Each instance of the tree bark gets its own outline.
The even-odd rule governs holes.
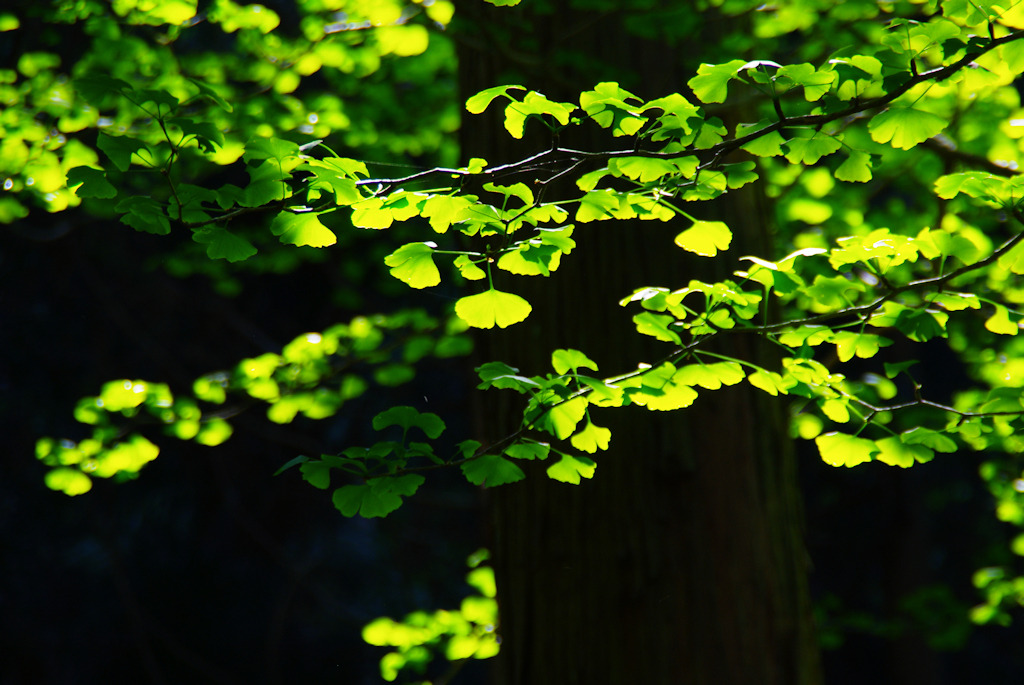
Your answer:
[[[543,463],[526,463],[527,480],[488,491],[492,549],[499,588],[502,646],[494,677],[499,685],[626,683],[809,685],[821,680],[809,598],[796,465],[779,402],[747,386],[704,392],[691,408],[666,414],[633,407],[592,411],[596,423],[612,428],[611,450],[598,454],[595,478],[575,487],[547,479]],[[524,295],[535,307],[527,321],[506,331],[482,335],[480,361],[505,360],[529,375],[549,372],[551,351],[562,346],[580,349],[597,362],[608,376],[663,357],[670,349],[638,334],[629,318],[637,312],[616,306],[616,301],[645,285],[682,287],[692,278],[720,278],[739,266],[732,254],[763,254],[768,228],[761,196],[754,190],[729,193],[724,200],[694,209],[701,218],[724,220],[737,236],[735,250],[710,264],[688,256],[672,245],[672,237],[687,226],[673,222],[599,222],[576,226],[577,248],[550,279],[510,279],[504,288]],[[464,97],[498,83],[519,82],[554,99],[571,100],[596,83],[581,73],[597,63],[635,76],[621,85],[648,99],[682,88],[686,66],[666,45],[629,36],[621,27],[622,15],[585,13],[558,2],[552,14],[530,17],[525,10],[459,8],[475,27],[461,47],[460,68]],[[509,139],[495,114],[466,120],[463,130],[463,153],[497,163],[524,157],[539,149]],[[479,416],[484,438],[497,438],[515,428],[521,410],[513,393],[492,391]],[[716,351],[755,360],[764,354],[754,340],[744,339]],[[622,145],[610,139],[573,144]],[[688,51],[703,60],[699,45]],[[579,63],[579,70],[557,66]]]

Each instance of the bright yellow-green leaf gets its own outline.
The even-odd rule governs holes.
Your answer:
[[[707,64],[701,64],[698,68],[698,75],[690,79],[688,84],[698,99],[705,103],[723,103],[727,95],[728,82],[735,78],[739,78],[739,70],[747,63],[743,60],[737,59],[727,63],[715,65]]]
[[[871,168],[871,159],[869,154],[855,150],[850,153],[848,157],[835,171],[835,178],[839,180],[850,182],[866,182],[870,181],[872,177]]]
[[[63,492],[69,496],[73,496],[85,493],[91,489],[92,485],[90,478],[79,470],[66,467],[59,467],[48,472],[45,477],[45,483],[50,489]]]
[[[273,234],[278,236],[282,243],[300,246],[323,247],[335,244],[337,239],[334,233],[320,222],[316,212],[294,213],[286,210],[278,214],[271,224],[271,230]]]
[[[426,51],[429,41],[429,35],[427,30],[423,25],[409,23],[409,24],[394,25],[378,27],[375,32],[382,54],[393,54],[400,57],[419,55]]]
[[[984,322],[985,328],[997,334],[1010,335],[1016,335],[1020,330],[1018,323],[1012,321],[1009,315],[1009,310],[1004,306],[1000,305],[996,305],[994,314]]]
[[[880,451],[876,458],[877,460],[890,465],[908,468],[916,462],[928,462],[934,457],[934,452],[926,446],[918,444],[906,444],[896,436],[891,436],[875,442]]]
[[[908,107],[893,107],[873,117],[868,126],[872,139],[879,143],[888,143],[896,148],[908,150],[941,132],[948,123],[946,119],[935,114]]]
[[[455,303],[455,310],[457,315],[473,328],[491,328],[495,325],[504,328],[522,321],[527,318],[532,309],[531,305],[523,298],[514,294],[491,289],[483,293],[461,298]]]
[[[841,141],[837,138],[820,131],[816,131],[809,137],[796,137],[789,139],[786,143],[786,159],[794,164],[814,165],[822,158],[839,150],[842,146]]]
[[[846,399],[833,398],[824,401],[821,405],[822,412],[830,419],[838,423],[847,423],[850,419],[850,415],[848,403]]]
[[[433,260],[433,252],[436,245],[429,242],[422,242],[403,245],[385,258],[385,264],[391,268],[390,273],[396,278],[417,289],[435,286],[440,283],[440,274]]]
[[[585,428],[572,436],[571,441],[572,446],[584,452],[590,453],[594,453],[598,450],[607,450],[610,441],[611,431],[607,428],[601,427],[589,422],[588,422]]]
[[[599,370],[597,364],[584,354],[578,350],[572,349],[556,349],[552,354],[552,366],[557,374],[567,374],[570,370],[575,371],[580,368],[587,368],[595,371]]]
[[[779,394],[787,394],[788,391],[779,373],[758,370],[747,375],[747,381],[755,387],[771,395],[776,396]]]
[[[739,362],[730,362],[724,361],[708,364],[691,364],[679,368],[673,378],[674,382],[686,385],[701,387],[714,390],[720,389],[724,385],[733,385],[743,381],[745,374]]]
[[[725,223],[718,221],[696,221],[692,226],[676,236],[674,240],[676,245],[686,250],[702,256],[714,257],[721,250],[727,250],[732,240],[732,233]]]
[[[817,416],[813,414],[799,413],[792,417],[791,428],[793,433],[803,439],[808,440],[813,439],[819,435],[823,427],[823,421]]]
[[[818,436],[815,440],[822,458],[828,465],[851,467],[872,460],[873,456],[879,453],[880,449],[874,441],[842,433],[831,432]]]
[[[592,478],[597,465],[591,460],[587,458],[563,454],[558,462],[554,464],[547,469],[547,473],[550,478],[563,482],[579,485],[581,478]]]
[[[545,412],[535,423],[535,427],[539,430],[545,430],[561,440],[567,438],[575,431],[578,424],[584,417],[588,403],[585,397],[577,396],[567,401],[561,402]]]

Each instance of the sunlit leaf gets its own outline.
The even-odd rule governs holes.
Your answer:
[[[547,474],[551,479],[572,484],[579,484],[582,478],[592,478],[597,465],[590,459],[583,457],[577,457],[562,453],[560,460],[547,468]]]
[[[286,210],[279,213],[271,223],[271,232],[278,236],[282,243],[291,244],[299,246],[324,247],[335,244],[337,240],[336,235],[320,222],[318,214],[314,212],[295,213]]]
[[[680,233],[673,239],[676,245],[686,250],[702,256],[714,257],[721,250],[727,250],[732,240],[732,233],[725,223],[718,221],[696,221],[691,227]]]
[[[830,465],[851,467],[869,461],[881,451],[874,441],[863,438],[842,433],[831,432],[818,436],[815,440],[823,460]]]
[[[385,258],[385,264],[391,268],[390,273],[396,278],[417,289],[435,286],[440,283],[440,273],[433,260],[433,254],[436,244],[428,242],[405,244]]]
[[[527,318],[532,309],[531,305],[523,298],[514,294],[491,289],[486,292],[460,298],[455,305],[455,312],[463,320],[473,328],[491,328],[496,325],[501,329],[522,321]]]
[[[941,132],[948,124],[948,120],[935,114],[908,107],[892,107],[874,117],[868,126],[872,139],[880,143],[889,143],[896,148],[908,150]]]

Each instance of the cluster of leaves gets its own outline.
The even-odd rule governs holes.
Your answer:
[[[465,597],[458,610],[418,611],[408,614],[400,621],[385,617],[377,618],[363,628],[363,639],[369,644],[392,649],[380,660],[381,677],[390,682],[395,681],[400,675],[423,674],[438,654],[451,663],[446,680],[450,678],[467,659],[485,659],[495,656],[499,650],[496,588],[493,569],[484,564],[490,555],[486,550],[478,550],[466,560],[471,569],[466,578],[467,583],[479,593]]]
[[[75,409],[75,420],[92,427],[91,437],[76,442],[43,437],[37,444],[37,457],[50,467],[45,479],[48,486],[72,496],[89,491],[94,478],[131,479],[160,452],[158,446],[143,434],[148,427],[155,427],[168,436],[208,446],[220,445],[234,433],[229,418],[252,406],[265,405],[267,419],[285,425],[299,416],[319,420],[335,415],[343,405],[375,387],[393,387],[410,381],[415,373],[414,365],[427,357],[444,358],[469,353],[470,341],[457,321],[444,325],[421,311],[405,311],[386,316],[360,317],[320,332],[303,334],[284,347],[280,354],[268,353],[240,361],[232,371],[208,374],[196,379],[189,394],[174,394],[166,384],[126,379],[106,382],[98,396],[82,398]],[[304,469],[307,479],[316,484],[317,473]]]
[[[598,368],[581,350],[555,350],[552,374],[528,376],[499,361],[480,366],[481,388],[512,389],[526,398],[520,429],[495,446],[465,440],[446,458],[431,444],[446,428],[440,417],[399,406],[377,415],[373,427],[402,437],[298,462],[305,479],[326,490],[336,470],[355,480],[334,489],[334,502],[345,515],[385,516],[418,487],[427,468],[459,467],[472,484],[501,485],[524,477],[515,460],[559,457],[547,474],[571,484],[592,476],[596,463],[586,456],[608,447],[611,433],[591,420],[591,409],[635,404],[657,412],[686,408],[704,392],[745,382],[764,392],[793,399],[794,434],[814,442],[827,464],[849,467],[874,460],[904,468],[959,449],[1022,451],[1024,368],[1018,368],[1022,290],[1021,135],[1014,123],[1021,104],[1012,83],[1024,65],[1024,15],[1017,5],[949,0],[876,21],[878,3],[851,3],[845,11],[864,25],[868,39],[818,59],[787,64],[763,60],[703,64],[688,82],[689,91],[646,101],[613,82],[601,82],[572,102],[556,101],[518,84],[489,88],[466,101],[472,115],[501,105],[505,130],[518,140],[534,130],[549,133],[550,147],[502,166],[475,158],[463,167],[441,166],[398,178],[373,178],[364,162],[333,153],[313,139],[304,144],[282,138],[269,126],[245,141],[228,139],[231,128],[194,115],[194,102],[208,102],[230,115],[233,105],[204,73],[190,82],[144,84],[84,68],[74,83],[80,98],[98,113],[115,101],[130,101],[132,114],[96,143],[108,162],[84,152],[63,158],[69,197],[102,204],[135,229],[161,234],[184,227],[215,261],[245,262],[268,232],[287,245],[321,248],[334,244],[342,227],[382,230],[406,222],[427,234],[392,251],[383,261],[395,278],[416,290],[465,281],[481,284],[455,302],[454,313],[468,326],[483,329],[516,325],[530,316],[531,303],[504,284],[513,276],[549,276],[570,256],[592,222],[615,220],[683,221],[674,244],[693,255],[723,259],[733,242],[733,226],[700,218],[699,204],[761,180],[779,200],[782,220],[805,225],[776,256],[748,256],[730,279],[638,287],[620,303],[642,309],[633,317],[638,333],[666,343],[665,355],[604,379],[579,372]],[[947,402],[933,399],[913,372],[913,359],[881,351],[943,338],[963,357],[979,385]],[[909,165],[930,188],[915,214],[904,207],[886,223],[864,215],[873,202],[855,189],[896,190]],[[780,351],[775,366],[719,354],[712,345],[726,336],[758,336]],[[174,412],[162,393],[131,381],[101,398],[122,412],[144,407]],[[579,150],[560,146],[561,133],[573,127],[599,128],[619,149]],[[738,96],[759,102],[753,121],[729,126],[714,114],[716,107]],[[70,480],[67,461],[90,452],[41,442],[40,454]],[[211,187],[199,181],[207,164],[227,164],[248,182]],[[132,193],[132,179],[140,170],[157,171],[166,179],[164,193]],[[796,15],[777,10],[754,22],[757,35],[779,35]],[[332,403],[311,399],[275,402],[279,416],[321,412]],[[153,451],[141,442],[134,447],[112,463],[140,463]],[[823,201],[841,183],[851,207]],[[126,393],[145,396],[135,405],[124,405]],[[391,50],[411,55],[413,40]]]

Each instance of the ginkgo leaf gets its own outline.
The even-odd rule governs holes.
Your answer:
[[[337,239],[334,233],[320,222],[317,212],[294,213],[289,211],[282,211],[274,219],[271,224],[271,230],[273,234],[278,236],[282,243],[300,246],[323,247],[335,244]]]
[[[849,182],[867,182],[872,179],[870,154],[855,150],[850,153],[848,158],[837,168],[834,174],[836,179]]]
[[[583,353],[574,349],[556,349],[552,354],[552,365],[557,374],[565,374],[571,370],[575,371],[579,368],[588,368],[595,371],[599,370],[597,364]]]
[[[400,507],[403,497],[413,495],[425,479],[416,473],[399,476],[375,478],[362,485],[345,485],[335,490],[332,497],[335,506],[344,516],[351,517],[357,514],[367,518],[383,517]]]
[[[838,432],[831,432],[816,437],[815,441],[824,462],[833,466],[844,466],[851,467],[872,460],[873,456],[881,451],[874,441]]]
[[[786,159],[794,164],[812,165],[817,163],[821,158],[833,153],[840,149],[842,145],[839,139],[819,131],[806,138],[800,137],[792,138],[786,142],[787,151],[785,155]]]
[[[535,429],[547,431],[560,440],[567,438],[575,431],[578,424],[585,415],[588,402],[584,396],[578,396],[566,401],[559,403],[543,413],[534,423]]]
[[[995,309],[995,313],[985,321],[984,325],[986,329],[995,333],[1005,335],[1015,335],[1020,332],[1020,327],[1016,321],[1011,320],[1009,310],[1005,306],[997,305]]]
[[[117,189],[106,179],[106,173],[102,170],[84,166],[80,166],[70,169],[67,173],[67,187],[76,188],[75,193],[79,198],[112,198],[117,196]]]
[[[244,260],[256,254],[257,250],[248,240],[229,231],[222,227],[214,227],[208,230],[196,231],[193,236],[194,240],[199,243],[207,245],[207,255],[212,259],[225,259],[229,262],[235,262]]]
[[[702,256],[714,257],[719,251],[728,249],[732,239],[732,233],[725,223],[717,221],[696,221],[692,226],[676,236],[674,240],[676,245],[686,250]]]
[[[690,79],[688,84],[698,99],[705,103],[723,103],[727,95],[728,82],[735,78],[739,78],[739,70],[747,63],[743,60],[737,59],[724,64],[713,65],[709,64],[701,64],[698,68],[698,75]]]
[[[747,380],[750,384],[767,393],[774,396],[781,394],[787,394],[788,390],[784,383],[781,375],[777,373],[767,371],[757,370],[747,376]]]
[[[872,139],[879,143],[888,143],[896,148],[908,150],[941,132],[949,122],[936,114],[907,107],[893,107],[874,117],[868,126]]]
[[[523,298],[514,294],[491,289],[485,292],[461,298],[455,303],[455,311],[457,315],[473,328],[491,328],[495,325],[504,328],[525,320],[532,310],[531,305]]]
[[[877,460],[890,465],[907,468],[918,462],[929,462],[934,456],[934,452],[926,446],[919,444],[906,444],[896,436],[892,436],[876,441],[880,453],[876,456]]]
[[[782,147],[786,140],[778,131],[771,131],[753,139],[742,146],[742,148],[754,155],[762,157],[778,156],[782,154]]]
[[[524,86],[514,85],[505,85],[486,89],[470,97],[466,102],[466,110],[473,114],[479,114],[486,110],[489,105],[494,99],[504,96],[508,97],[508,91],[513,90],[525,90]]]
[[[493,487],[522,480],[525,478],[525,474],[518,465],[498,455],[490,454],[485,454],[478,457],[468,460],[462,464],[461,469],[467,480],[472,484]]]
[[[436,245],[431,242],[422,242],[403,245],[385,258],[385,264],[391,268],[390,273],[396,278],[417,289],[435,286],[440,283],[440,274],[433,260],[433,252]]]
[[[599,450],[606,450],[610,444],[611,431],[607,428],[598,426],[589,421],[584,429],[572,436],[571,441],[572,446],[581,451],[589,453],[594,453]]]
[[[577,457],[563,453],[560,460],[547,469],[547,475],[554,480],[574,484],[579,484],[582,478],[591,478],[597,466],[593,460],[583,457]]]

